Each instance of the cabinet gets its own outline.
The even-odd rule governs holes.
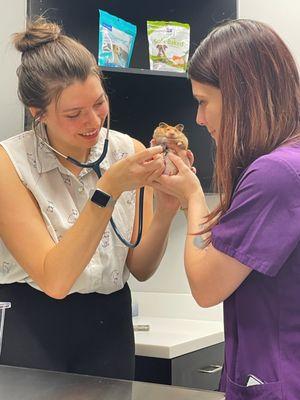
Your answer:
[[[137,25],[137,35],[131,62],[130,69],[103,69],[106,77],[106,86],[111,102],[111,128],[127,133],[141,141],[147,146],[152,136],[154,127],[161,121],[171,124],[183,123],[190,142],[190,146],[195,156],[195,165],[197,169],[197,173],[205,190],[210,192],[213,167],[213,143],[205,128],[197,126],[195,122],[196,110],[196,104],[193,100],[190,85],[185,74],[171,73],[160,73],[156,71],[149,71],[149,64],[146,20],[164,20],[186,22],[191,26],[190,55],[193,53],[198,44],[215,25],[222,20],[236,18],[236,0],[169,0],[163,1],[155,0],[147,1],[129,0],[125,1],[119,0],[28,0],[28,16],[31,17],[45,13],[46,17],[62,24],[66,33],[78,39],[91,50],[97,60],[98,50],[98,24],[99,18],[98,9],[102,9]]]
[[[211,346],[171,359],[165,359],[149,357],[136,356],[136,371],[135,380],[149,382],[164,384],[170,384],[180,386],[210,390],[218,390],[221,373],[221,369],[216,366],[223,366],[224,342]]]

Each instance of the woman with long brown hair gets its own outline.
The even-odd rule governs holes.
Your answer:
[[[277,34],[265,24],[249,20],[236,20],[224,24],[214,29],[200,44],[190,62],[189,71],[193,94],[198,102],[197,123],[205,125],[216,143],[216,184],[220,197],[220,204],[213,212],[209,213],[201,186],[195,174],[175,155],[169,155],[179,170],[178,176],[160,176],[156,186],[178,197],[186,211],[188,227],[185,248],[185,267],[192,293],[197,302],[204,307],[212,306],[224,301],[225,359],[220,389],[225,391],[228,399],[298,399],[300,391],[300,305],[299,298],[300,276],[300,150],[299,77],[297,67],[287,47]]]
[[[139,207],[136,201],[140,187],[149,185],[154,177],[161,175],[164,169],[161,146],[145,149],[140,142],[120,132],[111,130],[106,156],[101,164],[97,163],[105,153],[105,139],[107,132],[103,125],[109,120],[108,97],[104,90],[102,74],[93,55],[79,42],[63,34],[60,26],[40,18],[28,24],[26,30],[13,35],[15,47],[22,53],[21,64],[18,68],[19,96],[34,118],[33,129],[10,138],[0,143],[0,275],[0,298],[12,301],[12,311],[6,320],[3,351],[1,357],[2,364],[129,379],[134,378],[134,339],[131,306],[131,296],[127,281],[131,272],[138,280],[146,280],[155,272],[163,255],[171,222],[179,206],[179,200],[158,192],[156,208],[153,212],[153,190],[145,187],[144,230],[138,247],[130,248],[119,240],[109,222],[112,216],[123,237],[128,241],[135,243],[139,228]],[[83,167],[82,163],[98,165],[98,170]],[[75,165],[69,160],[77,160]]]

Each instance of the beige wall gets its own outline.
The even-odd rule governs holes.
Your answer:
[[[292,52],[299,67],[300,65],[300,0],[294,0],[238,0],[238,14],[239,18],[246,18],[255,19],[267,23],[272,26],[288,45]]]

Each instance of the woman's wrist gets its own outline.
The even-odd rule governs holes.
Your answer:
[[[188,200],[184,198],[182,199],[180,199],[180,209],[183,210],[187,210],[188,208]]]
[[[154,211],[154,215],[161,219],[161,220],[168,221],[173,219],[177,212],[179,208],[179,205],[176,209],[174,208],[160,207],[156,207]]]
[[[122,192],[106,175],[105,173],[98,181],[97,184],[97,188],[104,191],[114,198],[112,199],[118,199],[120,196]]]
[[[191,194],[187,200],[187,205],[188,207],[192,204],[196,202],[199,203],[199,202],[203,202],[207,203],[206,202],[204,193],[201,188],[201,190],[196,191]]]
[[[202,190],[197,190],[199,191],[193,192],[193,193],[188,196],[190,197],[180,200],[181,207],[180,205],[181,210],[185,211],[188,210],[190,203],[191,205],[194,201],[199,202],[200,200],[200,202],[204,201],[205,203],[205,196]]]

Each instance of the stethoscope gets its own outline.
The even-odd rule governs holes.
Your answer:
[[[32,126],[33,130],[36,135],[43,143],[45,145],[54,152],[78,167],[92,169],[96,174],[99,179],[101,176],[100,165],[107,155],[109,142],[110,120],[110,113],[108,110],[107,121],[106,134],[104,142],[103,149],[102,153],[98,159],[92,162],[88,163],[82,163],[75,159],[70,156],[67,156],[55,149],[39,135],[37,134],[36,129],[37,126],[40,121],[41,115],[37,116],[33,121]],[[141,187],[139,195],[139,212],[138,235],[136,241],[132,243],[128,241],[122,236],[117,227],[112,217],[110,218],[110,222],[113,229],[115,233],[121,242],[129,248],[133,248],[137,247],[141,240],[143,227],[143,209],[144,191],[144,187]]]

